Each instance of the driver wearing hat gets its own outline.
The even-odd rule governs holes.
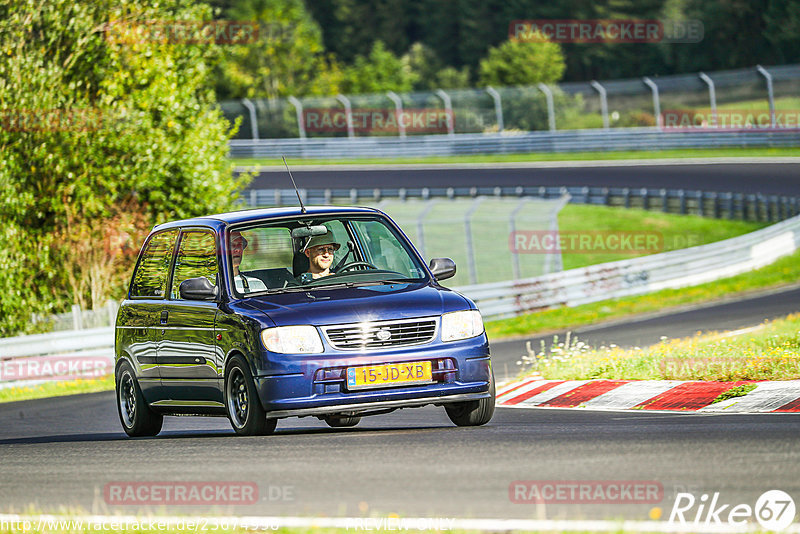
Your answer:
[[[309,269],[307,273],[303,273],[300,277],[307,278],[310,273],[311,280],[327,276],[331,274],[330,269],[335,252],[342,246],[336,242],[330,230],[327,234],[310,238],[309,242],[304,253],[309,259]]]

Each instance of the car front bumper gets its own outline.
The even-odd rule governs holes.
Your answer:
[[[488,398],[492,373],[488,343],[484,335],[468,340],[451,343],[433,343],[429,345],[401,349],[345,354],[322,354],[311,357],[285,356],[278,363],[280,372],[253,377],[262,404],[269,418],[380,411],[433,404],[440,405],[455,402],[465,402]],[[348,390],[345,377],[347,368],[354,366],[423,361],[431,360],[434,371],[434,383],[416,385],[390,386],[367,389]]]

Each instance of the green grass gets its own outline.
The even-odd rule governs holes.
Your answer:
[[[681,158],[790,157],[800,157],[800,148],[721,148],[717,149],[694,149],[651,151],[614,151],[559,153],[535,153],[418,157],[357,158],[335,159],[291,158],[289,165],[314,165],[369,164],[375,165],[392,164],[429,164],[446,163],[457,164],[480,163],[507,163],[530,162],[611,160]],[[232,160],[239,166],[253,166],[258,165],[267,166],[282,165],[280,158],[240,158]]]
[[[713,400],[711,404],[713,404],[727,400],[733,398],[741,397],[746,395],[757,387],[757,384],[745,384],[733,387],[729,390],[724,392],[719,395]]]
[[[571,380],[592,379],[731,381],[748,380],[785,380],[800,379],[800,314],[793,314],[784,319],[776,320],[744,332],[700,335],[684,339],[666,340],[647,348],[623,349],[615,346],[591,348],[573,337],[524,358],[524,362],[547,379]],[[739,388],[733,396],[745,395],[751,388]]]
[[[628,209],[575,204],[568,204],[559,214],[559,229],[563,232],[619,232],[625,235],[634,235],[638,232],[649,232],[658,239],[658,245],[653,252],[663,252],[711,243],[751,232],[767,226],[767,223],[721,220],[691,215],[679,215],[635,209]],[[643,254],[614,254],[599,252],[595,253],[562,253],[563,266],[565,270],[635,257]]]
[[[794,284],[800,279],[800,250],[760,269],[720,280],[686,288],[663,290],[640,296],[614,299],[568,308],[559,308],[486,323],[486,330],[490,340],[497,340],[505,337],[524,336],[562,330],[645,313],[658,312],[684,305],[701,303],[750,292]]]
[[[113,374],[102,377],[90,379],[81,379],[59,382],[47,382],[39,385],[19,387],[13,387],[0,389],[0,403],[70,395],[84,393],[90,393],[102,391],[113,390],[115,386]]]

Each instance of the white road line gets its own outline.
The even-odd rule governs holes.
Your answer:
[[[671,380],[673,381],[635,381],[624,384],[612,390],[598,396],[585,403],[582,407],[593,409],[629,409],[673,388],[682,383],[682,381]]]
[[[752,412],[769,412],[787,404],[800,397],[800,380],[780,381],[760,383],[756,388],[745,396],[733,398],[701,408],[699,412],[725,412],[729,413]]]
[[[502,532],[523,531],[570,532],[578,531],[613,532],[693,533],[739,533],[764,532],[758,522],[743,525],[691,523],[684,525],[675,524],[664,521],[554,520],[425,518],[377,517],[273,517],[267,516],[219,517],[197,516],[163,516],[63,515],[33,515],[1,514],[0,523],[11,525],[27,524],[45,531],[49,525],[57,529],[59,524],[83,525],[85,530],[97,527],[109,527],[113,525],[146,525],[151,522],[160,530],[173,529],[192,531],[197,527],[188,527],[190,521],[210,528],[223,525],[228,529],[236,527],[251,530],[267,531],[282,528],[336,528],[357,531],[403,530],[407,532],[465,530]],[[800,524],[795,523],[780,532],[791,533],[800,533]],[[69,530],[65,525],[61,530]]]

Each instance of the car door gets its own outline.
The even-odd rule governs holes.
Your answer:
[[[133,277],[128,301],[120,313],[119,328],[125,330],[126,346],[138,369],[138,382],[146,398],[151,401],[163,398],[157,361],[157,347],[160,336],[160,317],[167,305],[167,286],[178,230],[174,229],[152,235],[145,246]]]
[[[215,326],[218,307],[216,302],[181,299],[179,292],[180,283],[187,279],[204,276],[215,286],[218,282],[218,260],[215,234],[209,229],[183,229],[180,236],[171,283],[168,305],[160,317],[162,339],[159,344],[157,357],[162,386],[168,398],[178,404],[182,401],[206,402],[211,406],[222,403],[222,355],[217,354]]]

